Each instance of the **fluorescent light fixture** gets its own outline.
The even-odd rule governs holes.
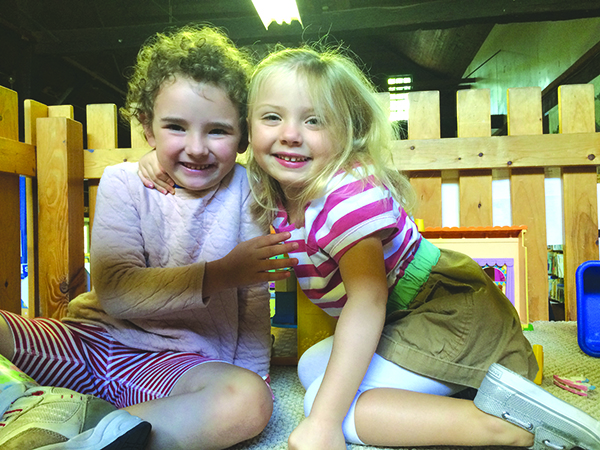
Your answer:
[[[295,0],[252,0],[253,3],[266,29],[274,21],[280,25],[284,22],[291,24],[292,20],[298,20],[302,24],[297,6]]]

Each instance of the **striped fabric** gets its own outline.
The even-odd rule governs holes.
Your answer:
[[[282,207],[273,224],[277,232],[288,231],[293,235],[288,242],[298,242],[299,249],[289,255],[299,259],[299,263],[294,269],[300,285],[307,297],[331,316],[338,317],[347,299],[345,289],[339,272],[338,263],[345,252],[365,237],[377,233],[382,239],[389,290],[391,290],[403,275],[406,268],[412,260],[421,240],[420,236],[415,225],[404,210],[392,197],[390,191],[386,188],[375,184],[372,175],[365,180],[361,180],[347,173],[338,173],[329,184],[326,195],[311,202],[305,210],[305,226],[300,228],[288,223],[287,213]]]
[[[29,375],[41,385],[65,387],[84,394],[91,394],[109,401],[119,408],[167,396],[180,377],[188,370],[198,365],[211,360],[196,353],[174,352],[167,351],[157,352],[149,352],[127,347],[114,340],[103,328],[93,325],[81,323],[65,323],[52,319],[43,318],[29,319],[4,311],[0,311],[11,328],[15,341],[15,355],[12,361],[18,368]]]

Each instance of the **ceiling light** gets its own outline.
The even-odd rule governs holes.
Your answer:
[[[295,0],[252,0],[253,3],[266,29],[274,21],[280,25],[284,22],[291,24],[292,20],[298,20],[302,24],[297,6]]]

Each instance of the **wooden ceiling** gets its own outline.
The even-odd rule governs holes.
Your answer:
[[[328,42],[343,42],[361,59],[375,83],[383,87],[387,76],[409,73],[425,89],[453,89],[469,80],[462,80],[463,73],[495,24],[502,23],[561,20],[600,16],[600,1],[593,0],[297,0],[303,24],[281,25],[273,24],[266,31],[250,0],[0,0],[0,84],[18,90],[20,98],[32,98],[49,104],[66,103],[81,108],[87,103],[110,102],[121,104],[126,88],[124,74],[134,61],[136,52],[147,37],[168,27],[194,22],[207,22],[224,28],[237,45],[252,47],[259,56],[266,53],[270,45],[278,42],[292,46],[326,37]]]

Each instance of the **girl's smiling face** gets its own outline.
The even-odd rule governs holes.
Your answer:
[[[249,133],[250,141],[256,161],[264,171],[279,182],[288,198],[301,189],[327,166],[334,154],[334,149],[331,135],[317,115],[307,89],[306,80],[291,73],[276,73],[265,81],[259,91],[251,110],[249,125]]]
[[[176,77],[173,81],[164,83],[155,99],[154,108],[154,116],[151,126],[145,129],[147,139],[150,145],[156,148],[158,161],[175,182],[179,186],[192,190],[203,190],[215,186],[233,169],[242,134],[240,125],[238,108],[231,102],[224,90],[212,84],[200,83],[186,77]]]

